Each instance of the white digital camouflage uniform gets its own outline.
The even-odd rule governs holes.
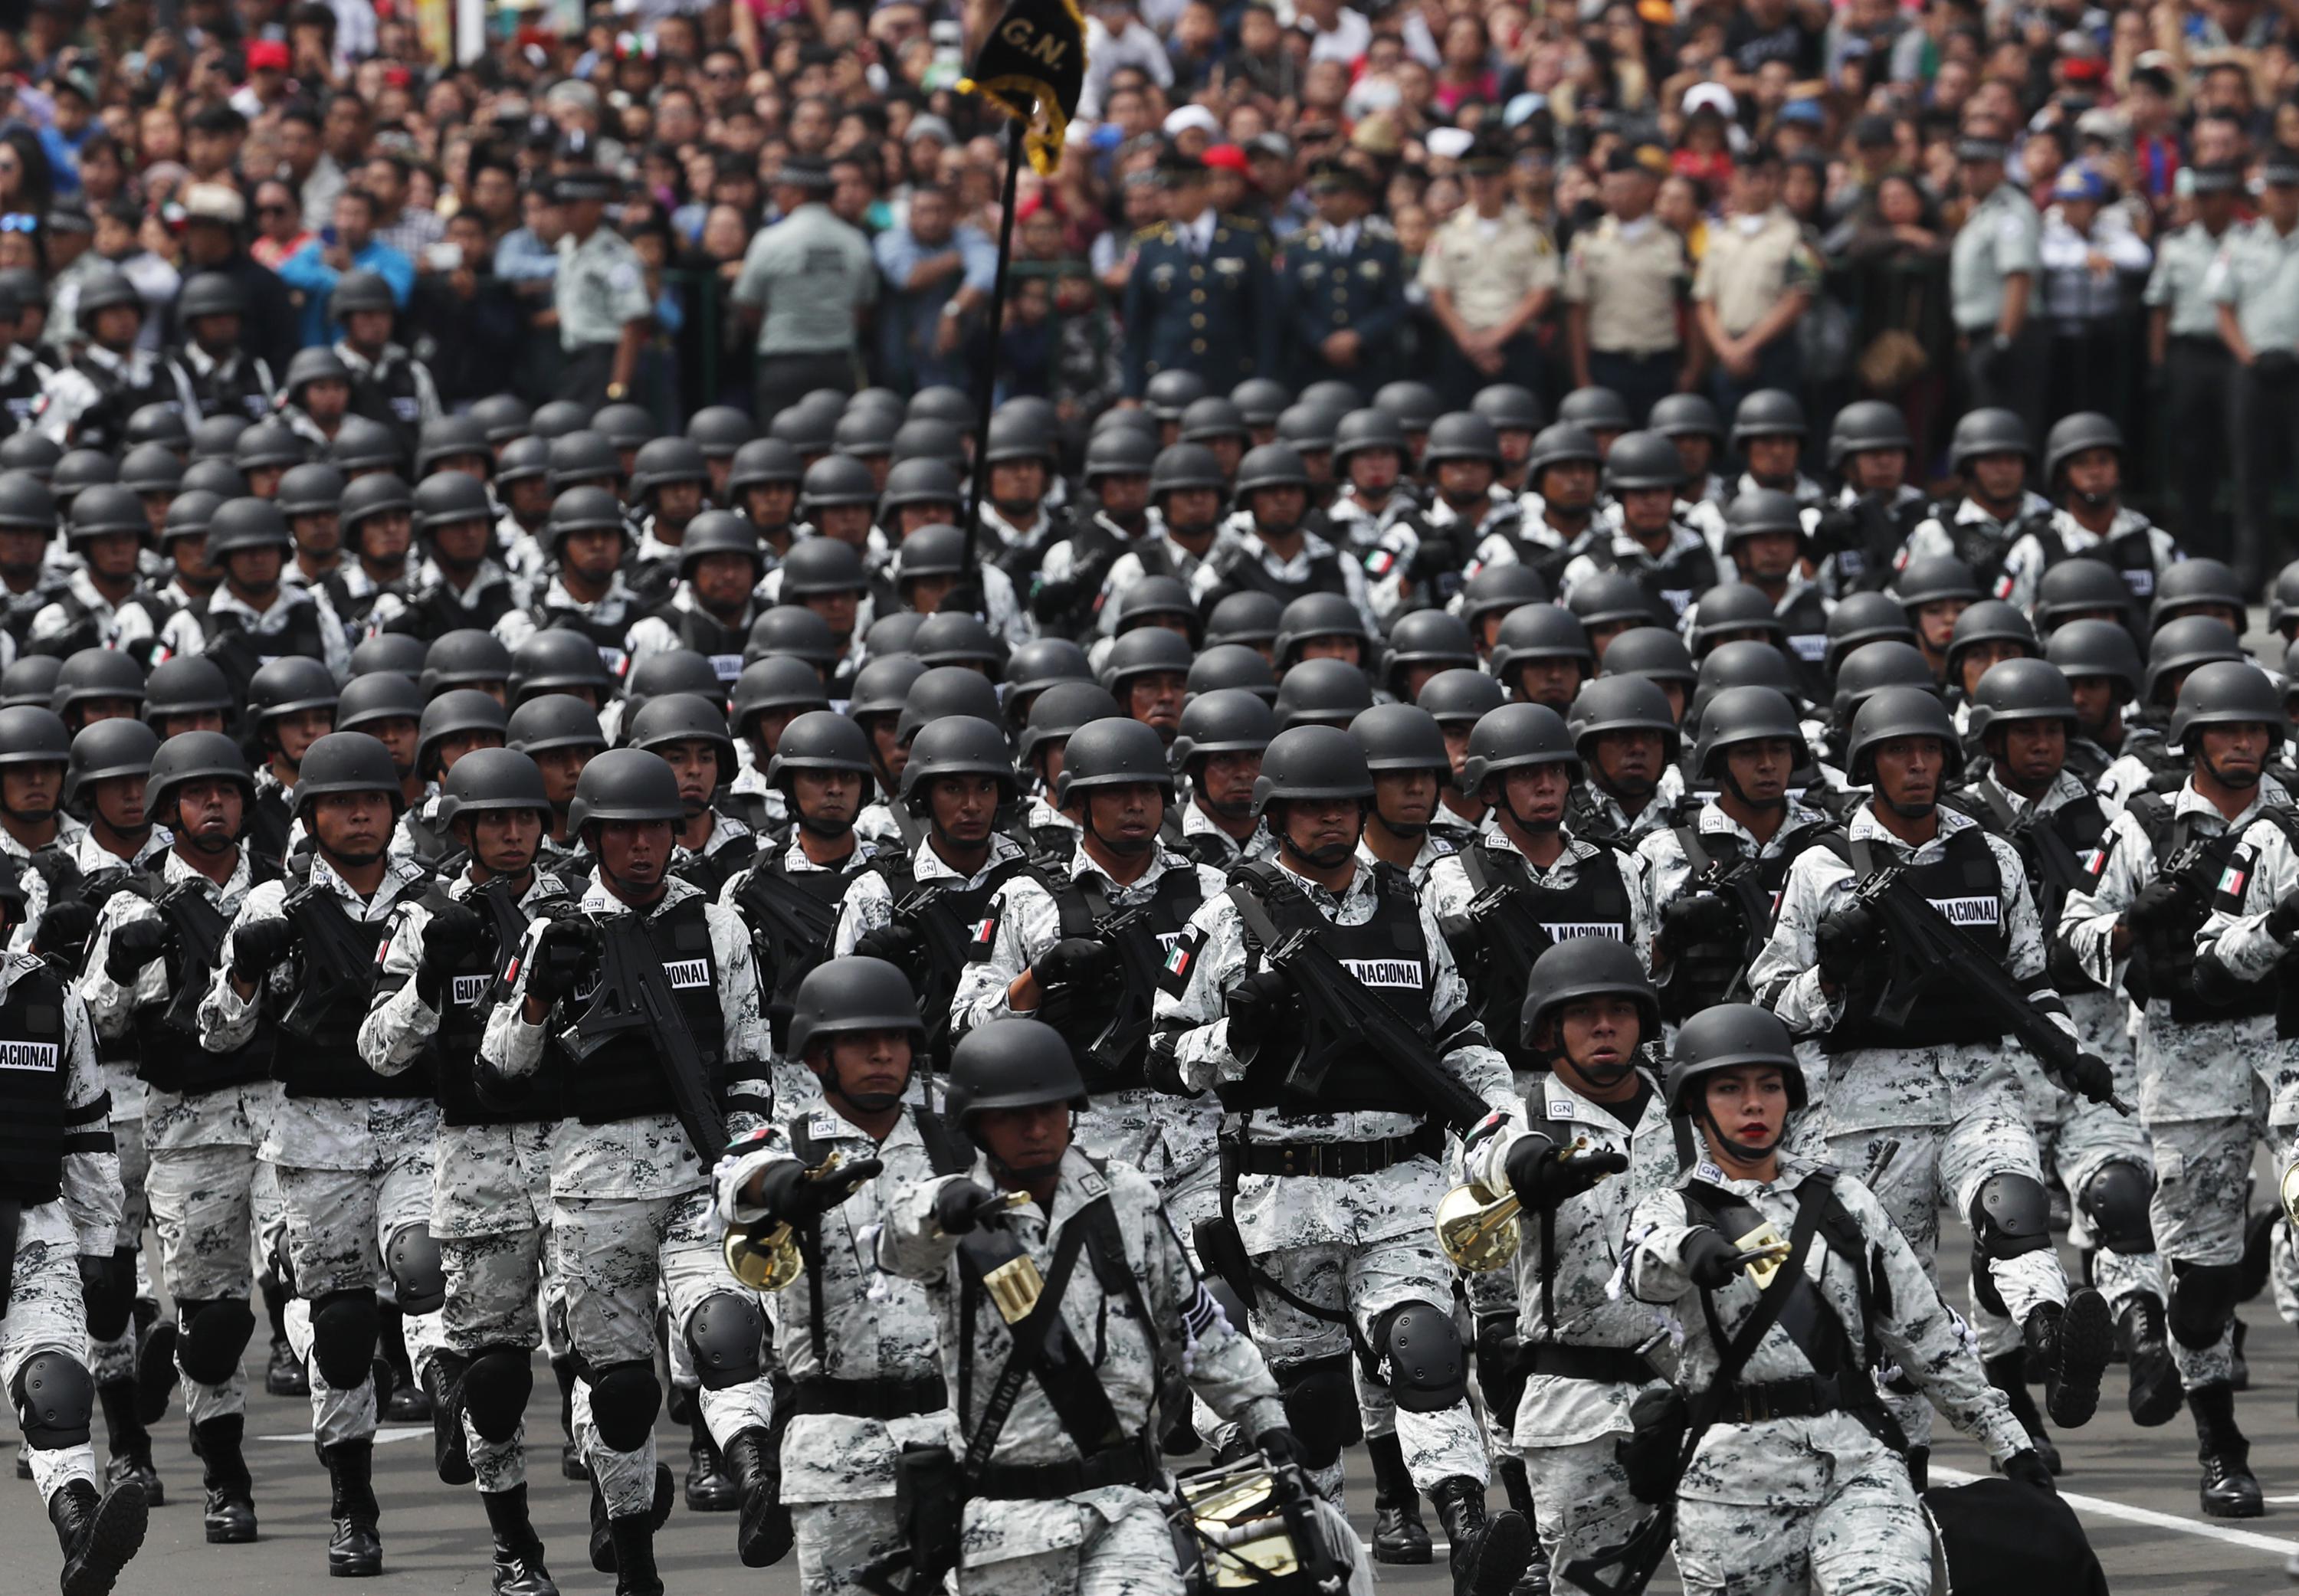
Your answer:
[[[1220,827],[1194,800],[1183,805],[1180,828],[1183,837],[1197,848],[1211,848],[1218,853],[1221,869],[1241,861],[1249,862],[1275,857],[1277,842],[1264,822],[1257,821],[1243,844]]]
[[[886,1224],[889,1196],[934,1175],[914,1113],[904,1113],[882,1144],[827,1110],[818,1095],[801,1120],[778,1110],[776,1127],[721,1160],[714,1173],[719,1216],[730,1225],[750,1224],[765,1216],[735,1195],[752,1178],[773,1163],[795,1161],[789,1130],[803,1122],[818,1160],[836,1153],[849,1164],[867,1157],[882,1161],[883,1171],[822,1220],[809,1278],[768,1299],[780,1366],[793,1384],[820,1379],[890,1383],[941,1381],[935,1328],[922,1286],[877,1267],[873,1237]],[[905,1446],[950,1443],[948,1407],[889,1420],[829,1412],[795,1414],[783,1439],[781,1499],[791,1509],[803,1596],[828,1596],[858,1589],[857,1570],[902,1542],[895,1503],[895,1459]],[[810,1304],[818,1292],[823,1322],[812,1323]]]
[[[172,1301],[248,1300],[253,1281],[253,1244],[279,1234],[286,1222],[275,1170],[256,1156],[282,1092],[276,1080],[262,1079],[203,1093],[181,1094],[138,1085],[143,1108],[141,1137],[148,1162],[144,1186],[152,1225],[160,1242],[162,1281]],[[98,1035],[127,1034],[136,1028],[137,1011],[167,1005],[174,997],[164,957],[146,964],[132,987],[122,987],[105,972],[112,933],[122,925],[160,918],[152,900],[131,891],[112,895],[100,916],[79,989]],[[154,871],[162,890],[195,881],[228,922],[236,916],[253,886],[248,854],[243,847],[226,881],[219,886],[170,851]],[[191,1423],[245,1410],[245,1382],[237,1369],[229,1381],[212,1385],[179,1379]]]
[[[1296,586],[1310,580],[1314,561],[1326,554],[1336,555],[1344,594],[1355,607],[1369,635],[1381,634],[1381,618],[1374,610],[1365,568],[1350,553],[1314,532],[1301,532],[1301,551],[1290,558],[1280,558],[1257,533],[1250,515],[1241,509],[1231,515],[1224,524],[1215,547],[1189,580],[1191,598],[1200,604],[1224,583],[1216,561],[1224,544],[1233,542],[1244,550],[1243,558],[1257,560],[1270,579]]]
[[[776,1053],[769,1066],[773,1101],[778,1113],[785,1119],[820,1097],[819,1087],[811,1071],[800,1063],[784,1059]],[[762,849],[751,868],[765,864],[772,857],[784,872],[794,874],[815,873],[823,869],[809,858],[794,835],[776,856]],[[855,848],[837,868],[849,877],[860,874],[876,856],[879,849],[858,835]],[[719,903],[741,914],[738,893],[750,874],[748,869],[731,877],[718,895]],[[781,972],[773,972],[779,984],[783,977]],[[762,982],[768,972],[761,969]]]
[[[208,610],[211,615],[237,616],[252,640],[286,633],[295,608],[307,603],[317,606],[316,620],[322,649],[322,661],[339,684],[349,676],[351,646],[348,634],[323,590],[295,588],[283,583],[272,605],[261,611],[241,600],[226,585],[219,585],[209,596]],[[170,616],[160,630],[160,644],[171,656],[198,655],[207,647],[200,616],[185,609]]]
[[[2056,509],[2048,525],[2060,541],[2063,558],[2089,550],[2136,531],[2145,530],[2153,576],[2156,579],[2184,557],[2173,535],[2129,506],[2119,505],[2107,533],[2104,536],[2083,527],[2065,508]],[[2035,574],[2037,581],[2046,566],[2042,541],[2030,532],[2015,543],[2006,560],[2007,568]],[[2133,599],[2143,606],[2153,597],[2153,581],[2145,591],[2134,587]],[[2122,572],[2128,583],[2135,580],[2133,572]]]
[[[1439,862],[1457,851],[1455,844],[1432,831],[1423,836],[1407,873],[1416,893],[1426,894],[1431,875]],[[1359,863],[1369,867],[1378,862],[1378,856],[1361,835],[1356,854]]]
[[[620,626],[626,633],[644,613],[644,607],[627,585],[620,570],[614,572],[605,594],[590,605],[577,600],[558,575],[553,575],[531,608],[510,610],[496,621],[492,630],[498,640],[512,649],[541,628],[534,612],[538,609],[554,616],[563,613],[592,625]],[[601,645],[601,654],[611,674],[620,677],[627,665],[627,655],[620,646]]]
[[[1525,1111],[1561,1144],[1626,1155],[1630,1168],[1557,1204],[1550,1220],[1527,1212],[1519,1218],[1520,1245],[1511,1266],[1517,1299],[1517,1340],[1528,1350],[1548,1344],[1638,1352],[1666,1328],[1659,1315],[1619,1290],[1631,1214],[1643,1196],[1672,1185],[1680,1172],[1674,1129],[1653,1079],[1633,1126],[1550,1074],[1540,1079]],[[1642,1385],[1544,1374],[1536,1368],[1527,1377],[1516,1412],[1504,1417],[1510,1443],[1526,1467],[1537,1512],[1538,1530],[1558,1589],[1576,1590],[1562,1572],[1571,1561],[1626,1541],[1653,1510],[1631,1496],[1614,1447],[1632,1429],[1628,1411]],[[1486,1155],[1498,1174],[1508,1138],[1494,1138]]]
[[[1095,1157],[1121,1161],[1149,1178],[1183,1236],[1199,1220],[1210,1217],[1218,1203],[1216,1154],[1219,1108],[1209,1097],[1181,1098],[1144,1087],[1096,1094],[1074,1121],[1076,1144]],[[996,1020],[1016,1017],[1008,1002],[1008,987],[1062,938],[1058,909],[1052,896],[1034,875],[1025,873],[1009,878],[992,893],[986,916],[993,924],[988,947],[979,945],[960,976],[951,1005],[953,1039]],[[1223,873],[1161,847],[1135,881],[1120,886],[1102,872],[1079,848],[1062,872],[1068,881],[1093,879],[1116,910],[1148,902],[1165,876],[1174,870],[1194,870],[1201,903],[1219,896],[1226,887]],[[1108,980],[1123,979],[1113,967]]]
[[[653,1311],[659,1282],[675,1338],[683,1338],[693,1309],[726,1282],[707,1172],[676,1117],[663,1112],[590,1127],[571,1117],[554,1127],[551,1139],[550,1213],[554,1270],[566,1294],[568,1333],[576,1353],[592,1369],[654,1360]],[[704,906],[723,1019],[727,1102],[767,1104],[771,1087],[751,1075],[768,1054],[759,982],[748,930],[735,914],[716,903]],[[635,1452],[610,1451],[597,1435],[585,1386],[576,1393],[576,1441],[593,1470],[610,1516],[627,1517],[652,1510],[657,1449],[652,1431]],[[532,925],[510,988],[488,1017],[480,1056],[509,1078],[530,1076],[543,1062],[546,1030],[560,1015],[530,1026],[522,1015],[527,975],[544,922]],[[700,1393],[701,1411],[721,1447],[745,1427],[764,1427],[771,1416],[762,1380]],[[593,874],[577,905],[585,917],[602,921],[633,913]],[[700,893],[693,885],[671,877],[649,920]],[[726,1122],[730,1136],[753,1129],[764,1112],[730,1105]]]
[[[1832,1054],[1793,1140],[1839,1167],[1872,1170],[1879,1184],[1874,1195],[1894,1218],[1929,1275],[1935,1279],[1939,1212],[1944,1198],[1966,1213],[1982,1181],[1997,1173],[2022,1174],[2041,1184],[2043,1172],[2021,1093],[2021,1076],[2039,1067],[2008,1045],[1987,1044],[1861,1048]],[[1827,848],[1806,848],[1792,866],[1780,898],[1772,935],[1750,966],[1750,983],[1758,1002],[1772,1009],[1797,1038],[1824,1036],[1844,1017],[1844,998],[1826,996],[1820,985],[1815,938],[1820,921],[1851,899],[1853,869]],[[2046,978],[2042,929],[2017,853],[2007,841],[1987,838],[1999,879],[1998,914],[2008,943],[2007,971],[2062,1029],[2073,1030]],[[2068,1301],[2068,1286],[2054,1253],[2046,1250],[1989,1261],[1989,1277],[2013,1321],[2023,1325],[2038,1307]],[[1897,859],[1906,851],[1863,804],[1852,816],[1847,834]],[[1943,807],[1936,838],[1906,856],[1905,863],[1928,864],[1940,859],[1947,839],[1978,823]],[[1929,1443],[1930,1412],[1921,1402],[1895,1406],[1913,1445]],[[1888,1140],[1900,1143],[1896,1155],[1880,1171],[1874,1168],[1879,1150]]]
[[[1629,905],[1629,947],[1648,968],[1658,928],[1657,904],[1647,861],[1642,854],[1610,850],[1627,895]],[[1459,853],[1432,862],[1423,895],[1429,911],[1440,918],[1464,914],[1476,896]],[[1578,885],[1580,866],[1608,850],[1568,833],[1560,857],[1545,869],[1524,857],[1524,867],[1534,886],[1564,890]],[[1492,850],[1523,856],[1513,839],[1496,823],[1488,823],[1480,839]]]
[[[2024,492],[2021,501],[2009,520],[1999,521],[1968,496],[1941,501],[1931,515],[1911,530],[1896,563],[1902,567],[1917,558],[1943,556],[1966,559],[1959,542],[1977,538],[2004,551],[2002,573],[1987,596],[2006,600],[2026,614],[2035,602],[2036,589],[2045,568],[2040,544],[2026,533],[2015,539],[2009,537],[2014,527],[2032,515],[2048,518],[2052,512],[2050,502],[2033,492]],[[2038,558],[2015,566],[2012,557],[2024,547]]]
[[[1141,1326],[1123,1294],[1113,1302],[1082,1257],[1060,1301],[1061,1317],[1081,1345],[1099,1346],[1097,1373],[1124,1431],[1145,1432],[1160,1380],[1160,1349],[1186,1370],[1193,1393],[1253,1436],[1286,1422],[1266,1366],[1250,1341],[1230,1326],[1199,1279],[1146,1178],[1120,1163],[1100,1170],[1075,1146],[1066,1154],[1050,1214],[1030,1203],[1001,1218],[1044,1274],[1063,1231],[1085,1203],[1106,1194],[1116,1215],[1126,1260],[1155,1323]],[[1134,1486],[1113,1484],[1053,1500],[972,1500],[962,1511],[959,1596],[1180,1596],[1181,1580],[1161,1499]],[[924,1283],[946,1385],[959,1390],[960,1281],[951,1260],[954,1241],[940,1234],[932,1215],[939,1178],[890,1194],[876,1245],[882,1269]],[[999,1465],[1074,1462],[1078,1451],[1037,1382],[1025,1380],[993,1450]],[[977,1313],[973,1366],[965,1377],[975,1393],[988,1393],[1008,1357],[1011,1341],[996,1312]],[[1353,1535],[1325,1514],[1330,1549],[1352,1565],[1352,1590],[1372,1590],[1371,1570]],[[962,1455],[971,1416],[959,1413],[955,1441]]]
[[[433,1149],[435,1173],[427,1225],[440,1246],[446,1291],[437,1345],[467,1359],[490,1344],[531,1349],[545,1344],[545,1329],[563,1329],[564,1291],[551,1266],[551,1150],[557,1121],[541,1121],[510,1124],[438,1125]],[[415,980],[432,911],[411,898],[402,903],[393,919],[382,966],[382,980],[399,983],[395,991],[381,991],[360,1030],[361,1055],[380,1074],[402,1073],[433,1044],[444,1015],[423,1002]],[[472,1426],[467,1413],[462,1423],[479,1492],[492,1493],[512,1490],[526,1481],[523,1426],[506,1442],[489,1442]],[[518,904],[523,911],[568,892],[568,884],[538,870]],[[466,870],[444,881],[451,897],[466,902],[477,889]],[[549,1351],[554,1359],[568,1353],[562,1336],[553,1336]],[[469,1069],[475,1060],[442,1060],[441,1068]],[[414,1360],[419,1382],[432,1360],[427,1355]],[[490,995],[483,988],[471,1005],[484,1005]]]
[[[2151,1144],[2155,1184],[2149,1215],[2160,1257],[2168,1264],[2233,1265],[2241,1260],[2253,1148],[2264,1125],[2269,1094],[2260,1066],[2273,1067],[2272,1015],[2186,1023],[2171,1021],[2168,999],[2157,996],[2145,1006],[2135,1035],[2138,1116]],[[2126,963],[2112,953],[2112,930],[2140,889],[2155,879],[2159,862],[2143,826],[2126,810],[2111,822],[2093,889],[2069,895],[2057,932],[2093,983],[2120,996]],[[2193,1349],[2173,1336],[2171,1349],[2187,1389],[2232,1378],[2232,1325],[2213,1347]],[[2183,816],[2196,837],[2216,837],[2229,823],[2189,782],[2181,785],[2171,803],[2175,823]],[[2288,802],[2283,789],[2267,776],[2233,825],[2248,828],[2262,806]]]
[[[1610,534],[1611,566],[1600,566],[1590,552],[1577,553],[1565,566],[1559,577],[1556,601],[1563,605],[1576,584],[1609,568],[1634,577],[1660,565],[1641,543],[1624,530],[1617,505],[1606,505],[1598,511],[1591,528],[1598,538]],[[1664,558],[1672,559],[1689,551],[1708,552],[1708,542],[1701,533],[1680,523],[1672,523]],[[1670,606],[1667,621],[1679,622],[1698,595],[1696,591],[1664,590],[1660,595]]]
[[[1664,766],[1643,807],[1632,818],[1617,798],[1589,781],[1577,784],[1570,799],[1565,823],[1568,832],[1623,837],[1630,848],[1656,831],[1665,830],[1673,819],[1687,789],[1681,765],[1672,761]]]
[[[122,1201],[117,1159],[108,1145],[64,1151],[58,1201],[24,1207],[18,1223],[12,1286],[0,1314],[0,1389],[13,1391],[17,1377],[34,1356],[50,1352],[82,1361],[89,1345],[79,1259],[111,1256]],[[94,1034],[83,1004],[69,996],[64,1005],[63,1038],[59,1057],[49,1067],[62,1073],[61,1096],[67,1136],[95,1131],[108,1143],[109,1132],[101,1129],[108,1106],[95,1053]],[[43,1502],[74,1479],[101,1490],[91,1443],[87,1440],[60,1448],[25,1448],[22,1452]],[[42,961],[24,954],[0,955],[0,1002],[17,980],[46,968]]]
[[[2287,896],[2299,890],[2299,859],[2284,828],[2270,819],[2254,818],[2247,823],[2198,939],[2199,949],[2212,952],[2237,980],[2289,980],[2289,942],[2279,939],[2267,923],[2268,916]],[[2241,1021],[2257,1031],[2247,1054],[2270,1091],[2269,1128],[2279,1136],[2278,1169],[2293,1161],[2295,1135],[2299,1135],[2299,1038],[2278,1036],[2274,1015]],[[2288,1227],[2278,1226],[2278,1236],[2288,1238]]]
[[[1743,471],[1733,479],[1729,487],[1712,475],[1706,491],[1688,506],[1684,497],[1679,496],[1679,518],[1704,536],[1718,563],[1720,574],[1730,581],[1730,564],[1724,543],[1728,525],[1724,512],[1733,500],[1765,487],[1751,475]],[[1796,500],[1800,515],[1808,510],[1815,515],[1827,499],[1824,486],[1798,471],[1786,492]]]
[[[1448,1178],[1437,1158],[1415,1155],[1374,1173],[1343,1178],[1241,1174],[1234,1211],[1241,1240],[1256,1268],[1296,1296],[1350,1318],[1354,1328],[1305,1314],[1265,1292],[1254,1312],[1253,1338],[1275,1367],[1285,1368],[1346,1354],[1387,1311],[1415,1301],[1443,1306],[1452,1302],[1452,1268],[1437,1247],[1431,1220]],[[1249,1065],[1229,1048],[1226,994],[1260,965],[1249,958],[1238,910],[1224,891],[1191,917],[1181,980],[1162,981],[1155,1007],[1159,1046],[1171,1048],[1182,1081],[1200,1092],[1241,1080]],[[1465,987],[1426,899],[1419,916],[1429,960],[1428,1014],[1444,1068],[1493,1109],[1515,1121],[1523,1116],[1506,1065],[1475,1027]],[[1397,1414],[1397,1432],[1413,1482],[1422,1490],[1456,1475],[1483,1484],[1489,1477],[1485,1447],[1466,1400],[1440,1411]],[[1244,1134],[1253,1144],[1374,1142],[1415,1135],[1425,1123],[1419,1115],[1386,1112],[1292,1113],[1258,1110],[1223,1116],[1224,1134]],[[1375,873],[1361,865],[1339,896],[1288,871],[1289,879],[1322,916],[1345,925],[1364,924],[1376,914]],[[1330,1495],[1339,1482],[1338,1467],[1319,1482]]]
[[[1811,1590],[1926,1596],[1932,1591],[1932,1540],[1903,1459],[1847,1411],[1808,1417],[1714,1426],[1697,1447],[1677,1489],[1676,1561],[1689,1596],[1788,1596]],[[1815,1234],[1804,1261],[1804,1269],[1857,1348],[1872,1328],[1879,1347],[1954,1424],[2001,1460],[2029,1445],[2002,1393],[1989,1386],[1919,1253],[1877,1195],[1850,1176],[1836,1177],[1835,1193],[1864,1236],[1869,1266],[1880,1278],[1876,1297],[1891,1310],[1868,1327],[1852,1269]],[[1689,1219],[1682,1195],[1674,1187],[1645,1195],[1631,1218],[1626,1286],[1639,1299],[1668,1309],[1682,1336],[1679,1344],[1664,1336],[1655,1352],[1674,1364],[1672,1379],[1689,1393],[1705,1389],[1717,1375],[1720,1353],[1681,1261]],[[1798,1209],[1796,1195],[1817,1166],[1784,1154],[1776,1182],[1730,1180],[1706,1161],[1688,1174],[1729,1192],[1789,1235]],[[1763,1336],[1739,1378],[1750,1385],[1807,1378],[1816,1371],[1787,1333],[1776,1324]],[[1758,1297],[1757,1286],[1744,1275],[1713,1294],[1727,1335],[1745,1322]]]
[[[891,922],[895,902],[885,877],[876,871],[861,872],[845,896],[831,948],[835,956],[851,954],[860,936]],[[976,889],[990,872],[1009,861],[1025,856],[1021,845],[1008,834],[993,831],[988,839],[988,856],[981,870],[969,876],[960,876],[936,851],[930,838],[921,840],[909,852],[910,867],[919,886],[936,881],[952,882],[958,890]],[[867,839],[885,850],[891,845],[874,835]]]
[[[0,829],[0,853],[25,866],[18,871],[19,883],[27,899],[23,921],[12,928],[6,944],[8,951],[21,952],[29,948],[34,929],[47,907],[47,886],[46,881],[26,864],[36,851],[28,848],[5,829]],[[46,848],[71,853],[87,832],[86,824],[61,810],[56,812],[57,835]]]
[[[1131,549],[1118,555],[1103,583],[1097,608],[1096,630],[1104,638],[1113,635],[1116,616],[1125,596],[1146,576],[1141,554]],[[1199,575],[1218,544],[1218,534],[1201,557],[1165,533],[1163,516],[1154,506],[1148,513],[1152,517],[1150,549],[1154,549],[1174,575],[1189,587],[1193,598],[1199,596]],[[1056,580],[1050,558],[1047,581]]]
[[[391,1241],[402,1229],[428,1221],[433,1178],[432,1150],[439,1111],[429,1097],[298,1097],[282,1092],[273,1102],[257,1155],[275,1169],[286,1219],[286,1248],[297,1299],[308,1305],[334,1292],[391,1287],[385,1259]],[[293,961],[275,965],[252,999],[241,999],[231,978],[237,930],[259,920],[282,920],[290,884],[275,880],[248,890],[224,945],[216,975],[200,1007],[203,1046],[214,1052],[230,1052],[249,1039],[262,1003],[282,1012],[295,997]],[[289,1316],[291,1344],[308,1367],[315,1439],[320,1446],[371,1438],[377,1428],[377,1393],[371,1378],[344,1391],[329,1386],[311,1352],[308,1312]],[[374,897],[364,899],[316,852],[311,864],[311,882],[339,897],[351,919],[377,925],[378,947],[394,905],[421,889],[427,872],[406,860],[390,859]],[[411,1358],[423,1357],[436,1345],[440,1315],[436,1312],[404,1317],[403,1333]]]

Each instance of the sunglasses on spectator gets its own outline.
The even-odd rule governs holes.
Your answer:
[[[31,234],[37,230],[39,223],[37,217],[26,213],[12,213],[0,216],[0,233],[18,233]]]
[[[256,216],[262,217],[286,215],[289,208],[282,204],[259,204],[254,209]]]

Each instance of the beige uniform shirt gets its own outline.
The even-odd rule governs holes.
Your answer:
[[[1594,351],[1639,357],[1676,350],[1681,343],[1676,310],[1691,272],[1680,237],[1649,214],[1625,226],[1611,215],[1575,237],[1564,266],[1563,293],[1568,302],[1587,306],[1589,347]]]
[[[1736,217],[1708,230],[1708,244],[1692,288],[1694,300],[1713,304],[1725,333],[1736,338],[1747,333],[1789,294],[1813,292],[1819,277],[1819,265],[1800,226],[1785,208],[1777,206],[1757,217]]]
[[[1423,288],[1450,293],[1457,310],[1468,327],[1480,329],[1501,323],[1529,294],[1557,285],[1561,274],[1556,251],[1547,233],[1517,206],[1506,206],[1499,218],[1486,219],[1465,204],[1438,233],[1422,260],[1419,280]]]

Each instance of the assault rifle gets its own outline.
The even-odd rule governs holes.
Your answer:
[[[2140,934],[2137,954],[2128,965],[2125,984],[2128,994],[2143,1006],[2152,998],[2170,999],[2191,984],[2189,975],[2195,961],[2194,932],[2203,922],[2200,913],[2173,927],[2158,923]],[[2178,886],[2185,901],[2201,912],[2210,903],[2218,885],[2205,850],[2213,838],[2195,838],[2181,845],[2159,864],[2158,878]]]
[[[168,1027],[196,1038],[200,1033],[197,1013],[206,982],[191,978],[194,972],[212,973],[220,963],[229,923],[205,892],[203,881],[185,881],[162,891],[153,903],[182,960],[184,977],[174,983],[176,988],[162,1017]]]
[[[334,1010],[345,1004],[356,1005],[363,1013],[372,990],[378,941],[384,933],[381,925],[353,920],[334,896],[307,884],[289,894],[283,909],[300,952],[295,996],[280,1021],[281,1030],[300,1040],[311,1041],[320,1034]]]
[[[561,1043],[570,1058],[579,1064],[617,1041],[631,1041],[658,1062],[669,1086],[675,1113],[702,1166],[708,1170],[724,1151],[728,1138],[704,1061],[641,922],[634,915],[623,915],[591,924],[600,959],[600,979],[582,1015],[561,1033]]]

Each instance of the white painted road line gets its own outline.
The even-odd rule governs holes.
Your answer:
[[[2061,1498],[2078,1511],[2160,1529],[2188,1534],[2252,1550],[2286,1557],[2299,1552],[2299,1542],[2178,1516],[2105,1499],[2062,1492]],[[1934,1466],[1930,1476],[1936,1482],[1961,1484],[1986,1476]],[[2269,1498],[2272,1501],[2299,1501],[2295,1498]]]
[[[372,1438],[375,1444],[380,1446],[434,1435],[432,1428],[392,1426],[379,1429]],[[314,1439],[313,1432],[308,1431],[262,1435],[252,1438],[264,1443],[311,1443]]]

